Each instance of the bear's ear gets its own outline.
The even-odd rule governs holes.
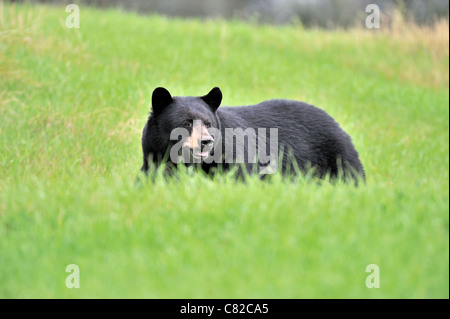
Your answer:
[[[172,96],[171,95],[168,90],[162,87],[158,87],[153,91],[152,98],[152,108],[153,112],[157,114],[158,113],[162,111],[166,106],[173,102]]]
[[[211,107],[213,111],[216,111],[219,106],[220,106],[222,99],[222,94],[221,90],[217,87],[214,87],[208,94],[202,97],[203,100]]]

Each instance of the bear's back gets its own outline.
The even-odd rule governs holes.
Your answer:
[[[330,115],[320,108],[303,102],[283,99],[276,99],[262,102],[255,105],[246,106],[224,107],[218,109],[217,114],[223,126],[221,127],[233,128],[240,127],[244,129],[249,127],[254,129],[263,128],[269,129],[275,127],[278,131],[278,137],[279,143],[291,149],[300,166],[310,163],[326,170],[331,167],[333,172],[337,170],[336,158],[340,158],[351,165],[355,169],[364,175],[362,164],[360,163],[358,153],[354,147],[350,137]]]

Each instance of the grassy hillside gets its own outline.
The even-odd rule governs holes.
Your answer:
[[[362,30],[328,32],[291,27],[254,26],[238,22],[179,20],[81,8],[80,29],[65,28],[65,7],[12,6],[0,3],[0,298],[32,297],[56,298],[103,297],[200,298],[449,298],[449,36],[447,23],[428,30],[400,24],[393,32]],[[367,172],[367,185],[359,187],[282,181],[278,178],[266,183],[253,178],[246,184],[237,184],[226,176],[211,180],[200,175],[184,174],[179,181],[158,179],[139,186],[134,183],[141,164],[140,135],[150,108],[151,91],[157,86],[165,86],[175,95],[203,95],[216,85],[224,92],[223,105],[253,104],[271,98],[298,99],[314,104],[330,113],[352,137]],[[65,284],[68,264],[80,266],[80,289],[68,289]],[[380,266],[380,288],[368,289],[365,284],[368,264]]]

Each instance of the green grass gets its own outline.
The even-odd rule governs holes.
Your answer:
[[[328,32],[291,27],[255,26],[239,22],[183,20],[81,8],[80,29],[67,29],[64,24],[67,14],[64,7],[13,6],[0,3],[0,298],[80,298],[84,297],[167,298],[449,298],[449,83],[448,26],[427,30],[412,27],[391,32],[362,30]],[[134,183],[141,164],[140,135],[150,108],[151,91],[157,86],[165,86],[175,95],[203,95],[216,85],[224,92],[223,105],[253,104],[270,98],[286,98],[306,101],[327,110],[352,137],[366,170],[367,184],[360,187],[275,180],[268,182],[251,179],[247,184],[235,183],[228,175],[212,180],[200,175],[183,174],[179,180],[147,182],[139,186]],[[65,285],[67,264],[80,266],[80,289],[68,289]],[[380,267],[380,288],[368,289],[365,284],[369,263]]]

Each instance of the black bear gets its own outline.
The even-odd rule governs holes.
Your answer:
[[[238,163],[238,172],[246,169],[248,173],[271,174],[280,169],[283,174],[307,173],[322,178],[326,176],[357,180],[365,178],[364,170],[349,135],[343,131],[335,120],[324,111],[314,106],[298,101],[276,99],[249,106],[219,107],[222,100],[222,91],[215,86],[206,96],[194,97],[173,97],[165,88],[157,87],[152,94],[152,111],[143,130],[142,140],[143,158],[142,172],[148,173],[150,162],[158,166],[162,161],[176,167],[180,162],[184,165],[198,164],[207,173],[219,166],[225,171]]]

